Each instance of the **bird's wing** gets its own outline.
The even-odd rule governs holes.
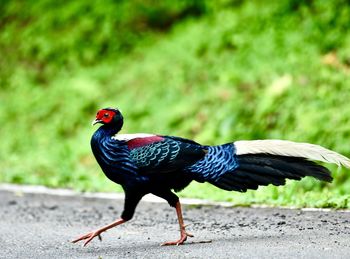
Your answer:
[[[127,144],[130,150],[130,156],[139,169],[141,173],[147,174],[156,173],[161,173],[178,172],[188,166],[193,164],[204,157],[207,153],[206,148],[193,141],[177,137],[150,135],[135,135],[135,138],[130,138],[127,140]]]

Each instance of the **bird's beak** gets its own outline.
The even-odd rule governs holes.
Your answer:
[[[92,121],[92,126],[98,123],[101,123],[102,121],[98,119],[96,119]]]

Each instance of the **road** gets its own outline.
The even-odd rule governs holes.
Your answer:
[[[123,200],[117,199],[86,198],[80,195],[68,196],[61,196],[41,194],[31,194],[0,190],[0,258],[123,258],[334,258],[350,258],[350,213],[333,211],[307,211],[287,209],[263,208],[230,208],[219,206],[210,206],[194,205],[184,206],[184,218],[189,232],[195,235],[186,245],[175,247],[159,247],[161,242],[178,238],[178,227],[174,210],[164,203],[153,203],[141,201],[133,220],[101,235],[104,241],[94,240],[84,249],[81,245],[69,243],[72,239],[118,218],[123,207]],[[200,243],[210,239],[212,243]]]

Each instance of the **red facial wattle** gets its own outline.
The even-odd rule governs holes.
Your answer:
[[[96,118],[94,122],[92,123],[94,124],[98,123],[102,123],[107,124],[111,122],[116,113],[114,111],[102,109],[103,110],[99,110],[96,116]]]

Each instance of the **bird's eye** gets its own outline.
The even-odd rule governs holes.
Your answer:
[[[109,115],[110,114],[106,113],[105,112],[104,117],[109,117]]]

